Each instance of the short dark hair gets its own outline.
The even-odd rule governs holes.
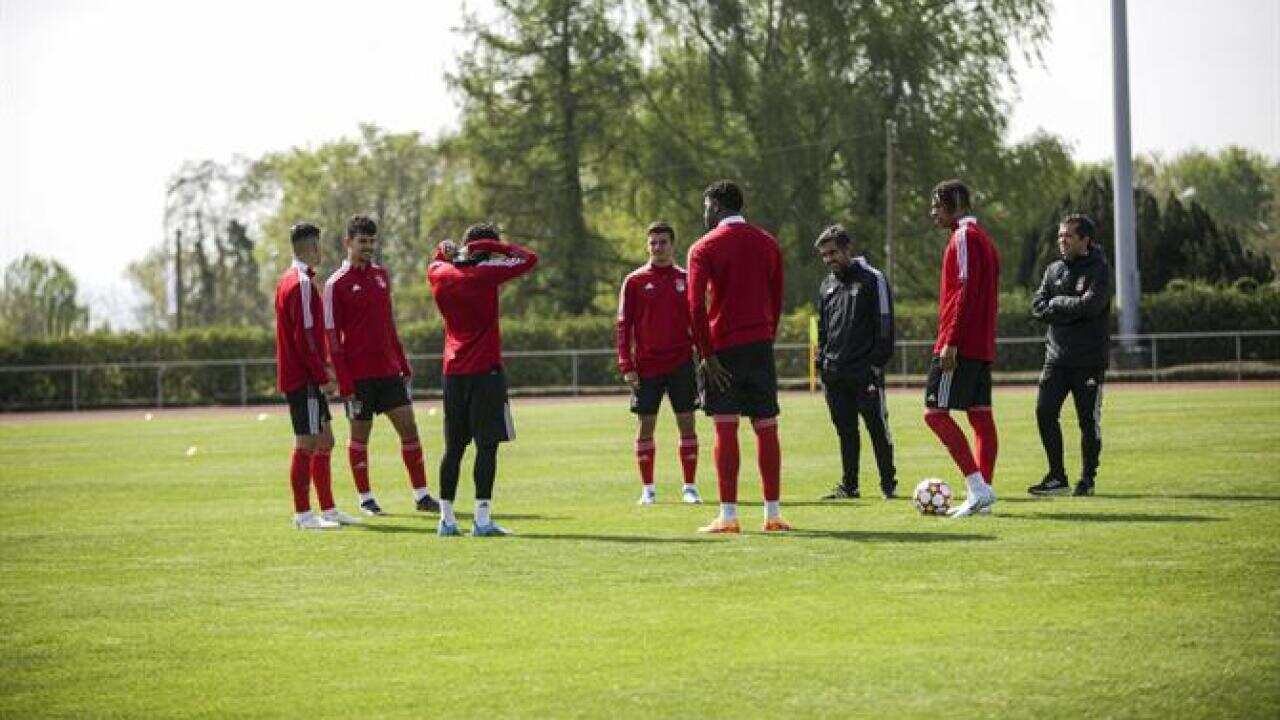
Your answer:
[[[646,231],[646,236],[656,233],[666,233],[669,237],[673,245],[676,240],[676,234],[672,226],[667,222],[663,220],[657,220],[650,223]]]
[[[722,211],[737,213],[741,211],[744,205],[744,198],[741,188],[731,180],[721,180],[713,183],[706,188],[703,195],[717,203]]]
[[[500,230],[497,224],[485,222],[471,225],[466,229],[464,237],[464,242],[468,243],[474,241],[483,239],[500,240]]]
[[[844,227],[838,224],[833,224],[825,229],[818,237],[814,244],[815,248],[820,246],[827,242],[833,242],[838,246],[842,248],[847,248],[852,244],[852,240]]]
[[[971,208],[970,192],[965,183],[958,179],[950,179],[938,183],[933,189],[933,194],[948,211],[954,213],[961,210],[967,210]]]
[[[1092,219],[1086,215],[1077,213],[1073,213],[1066,216],[1062,219],[1061,224],[1068,225],[1072,232],[1081,237],[1089,239],[1092,242],[1096,242],[1096,230],[1095,225]]]
[[[321,231],[319,227],[312,223],[308,222],[298,222],[291,226],[290,231],[290,242],[295,246],[301,243],[318,241],[321,235]]]
[[[362,214],[352,215],[347,224],[347,236],[352,238],[359,235],[374,236],[378,235],[378,229],[377,224],[370,216]]]

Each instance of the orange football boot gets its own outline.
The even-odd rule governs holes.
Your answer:
[[[717,534],[739,534],[742,532],[738,520],[726,521],[718,517],[708,525],[699,528],[698,532],[702,533]]]
[[[766,521],[763,526],[763,532],[785,532],[790,531],[794,528],[780,517],[767,520]]]

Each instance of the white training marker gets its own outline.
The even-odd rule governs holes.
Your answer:
[[[197,447],[193,445],[188,448],[185,453],[187,457],[192,457],[196,455],[198,451]]]
[[[427,412],[428,416],[435,416],[437,413],[437,409],[433,407],[430,407]]]
[[[267,420],[269,416],[268,413],[261,412],[257,415],[257,419],[259,422]]]
[[[144,420],[149,421],[153,420],[154,416],[152,412],[147,412],[144,416]]]

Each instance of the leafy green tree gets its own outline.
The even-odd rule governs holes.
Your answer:
[[[10,263],[5,269],[0,290],[0,329],[19,337],[62,337],[87,330],[89,319],[89,309],[77,301],[78,286],[76,280],[64,265],[54,259],[25,254]]]

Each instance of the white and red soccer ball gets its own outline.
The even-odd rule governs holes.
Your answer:
[[[912,502],[916,509],[923,515],[935,515],[942,516],[946,515],[951,506],[953,495],[951,488],[946,482],[938,478],[926,478],[917,485],[912,495]]]

